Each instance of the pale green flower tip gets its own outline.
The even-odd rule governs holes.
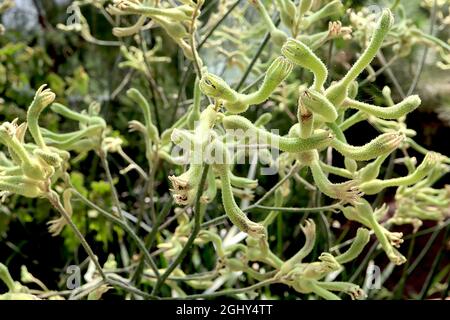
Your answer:
[[[52,92],[50,88],[44,89],[48,85],[46,84],[41,85],[37,91],[36,91],[34,99],[30,107],[29,111],[31,111],[35,108],[41,110],[52,103],[55,100],[56,96],[54,92]]]
[[[379,25],[380,29],[388,31],[392,26],[394,22],[394,17],[390,9],[386,8],[385,8],[382,13],[382,15],[379,21]]]
[[[272,119],[273,117],[271,113],[263,113],[255,122],[255,126],[259,127],[264,126],[269,123]]]
[[[274,30],[270,32],[271,38],[272,38],[274,43],[278,46],[283,46],[283,45],[286,41],[288,37],[287,36],[284,32],[278,29],[274,29]]]
[[[134,88],[131,88],[126,91],[126,95],[131,98],[137,97],[140,94],[138,90]]]
[[[417,95],[413,95],[411,96],[407,96],[409,97],[405,98],[405,102],[412,106],[413,109],[417,108],[421,103],[421,100],[419,96]]]
[[[202,76],[199,85],[200,91],[204,94],[210,97],[222,99],[233,102],[237,100],[236,93],[222,78],[211,73],[205,72]]]
[[[21,282],[26,283],[30,283],[34,281],[34,278],[31,273],[30,273],[25,265],[22,265],[21,268]]]
[[[313,89],[309,89],[300,94],[299,99],[299,103],[301,104],[309,110],[320,115],[326,122],[333,122],[337,119],[338,115],[336,109],[326,97],[319,92]]]
[[[370,231],[368,229],[364,228],[358,228],[356,238],[362,242],[363,243],[367,243],[369,241],[370,235]]]
[[[290,73],[291,72],[293,68],[293,64],[287,59],[283,56],[279,56],[272,62],[268,69],[266,74],[266,78],[268,78],[274,81],[279,82],[283,81]]]
[[[300,15],[304,15],[306,13],[311,9],[313,2],[312,0],[301,0],[299,4],[299,13]]]
[[[236,115],[231,115],[223,118],[222,121],[223,124],[225,129],[241,129],[245,130],[246,129],[253,128],[253,124],[251,121],[244,117]]]
[[[285,43],[281,49],[282,54],[293,62],[300,65],[302,64],[302,59],[307,56],[311,54],[311,51],[309,47],[308,47],[302,42],[298,40],[291,38],[289,38]]]
[[[391,90],[389,86],[384,86],[382,90],[382,93],[384,97],[390,97],[391,95]]]

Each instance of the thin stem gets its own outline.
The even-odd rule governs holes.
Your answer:
[[[276,184],[256,202],[252,205],[246,208],[245,211],[247,211],[258,206],[266,199],[271,195],[286,181],[294,174],[297,172],[300,167],[300,163],[296,163],[295,165],[291,167],[290,171]]]
[[[182,298],[187,299],[212,298],[227,295],[234,295],[244,293],[255,290],[262,287],[272,284],[277,282],[277,280],[273,278],[272,278],[265,280],[248,287],[236,289],[228,289],[211,293],[206,293],[189,295]],[[176,299],[178,298],[162,298],[162,300],[171,300]]]
[[[172,198],[166,205],[161,212],[157,218],[154,224],[150,233],[149,233],[145,244],[149,252],[151,249],[157,234],[159,230],[160,231],[159,227],[162,222],[167,216],[170,212],[172,207],[173,202]],[[133,274],[131,282],[136,283],[140,278],[144,270],[143,269],[144,265],[144,261],[141,257],[135,273]]]
[[[132,159],[125,153],[121,147],[119,147],[117,151],[119,155],[133,167],[145,181],[146,180],[148,179],[148,176],[144,170]]]
[[[90,258],[93,262],[97,270],[103,279],[106,279],[106,276],[93,251],[82,234],[69,215],[61,203],[59,196],[56,192],[51,190],[47,196],[47,198],[54,208],[61,214],[75,234],[78,239],[84,248],[86,252]]]
[[[212,219],[206,222],[201,224],[201,228],[203,229],[208,227],[213,226],[224,223],[227,221],[228,216],[225,214],[218,217]]]
[[[369,76],[365,79],[360,82],[359,85],[361,87],[366,84],[370,81],[372,81],[372,77],[375,80],[377,76],[384,72],[387,69],[397,60],[399,56],[397,55],[395,55],[387,62],[372,75]]]
[[[116,188],[115,188],[113,179],[110,171],[109,164],[106,158],[107,158],[107,153],[102,148],[98,153],[103,167],[105,171],[107,179],[110,185],[111,191],[113,198],[113,200],[119,214],[120,219],[126,223],[126,221],[123,215],[121,208],[118,194]]]
[[[429,251],[432,245],[441,231],[440,229],[436,229],[432,234],[416,259],[412,262],[407,270],[407,274],[410,275],[416,268],[425,256]],[[414,239],[417,237],[417,233],[415,233],[412,239]],[[415,234],[416,236],[415,238],[414,236]]]
[[[179,106],[181,102],[182,97],[182,93],[187,84],[191,70],[192,70],[193,64],[191,60],[185,70],[181,78],[182,80],[180,84],[174,109],[172,114],[170,118],[171,119],[170,123],[173,123]],[[200,42],[197,47],[197,51],[201,51],[200,50],[206,42],[212,35],[215,31],[225,20],[239,4],[241,0],[237,0],[228,10],[223,16],[210,30],[204,37]]]
[[[206,181],[207,176],[209,169],[209,164],[204,165],[202,174],[197,193],[196,198],[194,209],[194,225],[191,234],[188,239],[182,250],[173,262],[169,266],[166,270],[157,281],[153,289],[152,294],[156,296],[159,290],[166,280],[177,266],[178,266],[191,248],[192,245],[200,230],[202,215],[202,209],[201,198]]]
[[[432,284],[432,280],[437,269],[441,261],[441,260],[445,253],[444,251],[446,247],[446,245],[445,245],[448,240],[448,235],[450,231],[450,227],[447,227],[446,231],[445,231],[439,252],[434,260],[430,271],[428,274],[420,294],[420,299],[423,300],[425,299],[430,288]]]
[[[388,64],[381,49],[380,50],[377,54],[377,56],[379,60],[385,69],[389,78],[390,78],[396,89],[399,93],[402,99],[404,99],[406,96],[395,75]]]
[[[244,84],[248,76],[252,70],[257,60],[268,43],[271,36],[270,33],[267,33],[264,38],[258,49],[244,73],[235,89],[237,91],[241,90],[240,89]]]
[[[411,95],[415,90],[418,84],[428,53],[428,46],[425,46],[419,65],[419,66],[412,83],[408,91],[408,95]],[[431,18],[429,32],[430,35],[433,35],[434,28],[435,24],[437,7],[437,0],[434,0],[431,14]]]
[[[130,293],[132,293],[140,296],[147,299],[157,299],[157,297],[140,290],[137,288],[131,285],[123,279],[119,278],[117,275],[113,275],[119,279],[114,279],[111,277],[112,275],[108,277],[107,282],[112,285],[117,286]]]

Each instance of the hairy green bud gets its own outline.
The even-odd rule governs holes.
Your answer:
[[[289,39],[282,47],[281,52],[290,60],[294,63],[313,72],[314,76],[314,81],[313,86],[315,90],[319,91],[323,90],[323,86],[326,80],[328,73],[327,69],[323,62],[314,54],[310,48],[300,41],[293,39]]]
[[[384,133],[373,139],[373,140],[362,146],[352,146],[335,139],[331,142],[331,146],[344,156],[359,161],[363,161],[373,159],[377,157],[391,152],[397,148],[404,140],[404,135],[401,133]]]
[[[344,106],[348,108],[353,108],[382,119],[397,119],[415,110],[421,103],[421,99],[417,95],[413,95],[406,98],[398,104],[393,105],[389,107],[380,107],[369,104],[351,99],[345,99]]]
[[[39,128],[38,120],[41,113],[45,108],[53,102],[55,98],[55,94],[49,89],[44,89],[46,85],[42,85],[37,91],[35,95],[34,99],[28,109],[27,116],[28,127],[31,134],[37,145],[41,147],[45,147],[45,143]]]
[[[315,114],[319,115],[325,122],[333,122],[337,119],[338,115],[334,107],[328,100],[325,96],[313,89],[309,90],[305,90],[300,96],[298,102],[304,106]]]

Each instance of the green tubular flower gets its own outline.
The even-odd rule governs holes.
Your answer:
[[[169,180],[171,181],[172,187],[171,191],[174,199],[177,204],[185,206],[190,205],[194,203],[198,188],[198,184],[200,183],[202,172],[202,165],[196,164],[191,164],[188,170],[179,176],[169,176]]]
[[[134,25],[127,27],[114,27],[112,30],[113,35],[117,37],[125,37],[133,35],[139,32],[144,25],[146,21],[147,20],[145,16],[140,16]],[[127,47],[123,46],[122,45],[121,49]]]
[[[282,56],[278,56],[271,64],[267,70],[261,87],[255,92],[250,94],[241,94],[230,88],[228,84],[224,80],[219,77],[209,73],[204,73],[200,82],[200,90],[206,95],[211,97],[225,100],[224,108],[233,113],[241,113],[246,111],[250,105],[259,104],[268,99],[271,94],[290,73],[292,70],[292,63]]]
[[[207,187],[203,197],[206,203],[208,203],[212,201],[216,198],[217,190],[217,186],[214,173],[213,174],[213,170],[211,170],[208,172],[207,181]]]
[[[252,0],[251,3],[260,14],[264,22],[268,28],[272,39],[275,44],[279,46],[282,46],[285,41],[286,41],[287,37],[285,33],[277,28],[273,22],[266,9],[260,0]]]
[[[441,198],[440,198],[437,196],[430,196],[425,193],[422,191],[421,191],[416,194],[416,198],[419,200],[426,202],[428,204],[443,207],[447,206],[450,199],[447,199],[447,195],[445,193],[441,194]]]
[[[234,90],[220,77],[210,73],[205,72],[202,75],[199,85],[201,92],[206,95],[210,97],[215,98],[222,99],[230,103],[237,102],[239,98],[239,94]]]
[[[386,101],[389,107],[394,105],[391,94],[391,90],[388,86],[384,86],[382,90],[382,94]]]
[[[38,180],[31,179],[25,176],[0,176],[0,190],[27,197],[28,198],[33,198],[40,197],[44,195],[44,193],[41,188],[41,184]]]
[[[245,177],[241,177],[234,175],[231,171],[230,173],[230,181],[232,186],[239,188],[248,188],[253,189],[257,187],[258,185],[258,180],[250,179]]]
[[[85,124],[89,123],[90,119],[89,115],[82,114],[71,110],[65,106],[59,103],[53,103],[51,107],[50,107],[52,111],[63,116],[65,118],[77,121],[81,123],[85,123]]]
[[[299,103],[304,106],[315,114],[319,115],[326,122],[333,122],[337,119],[338,115],[333,105],[327,100],[325,96],[313,89],[311,90],[306,90],[300,95],[299,99]]]
[[[313,53],[311,49],[301,42],[297,40],[293,39],[289,39],[283,46],[281,50],[282,54],[286,56],[290,60],[294,63],[313,72],[314,76],[313,88],[319,92],[323,90],[323,86],[326,80],[328,73],[327,69],[323,62]]]
[[[41,113],[47,106],[53,102],[55,98],[55,94],[49,89],[43,89],[47,86],[44,83],[37,91],[31,104],[28,109],[27,114],[27,118],[28,128],[33,138],[38,146],[45,149],[45,143],[40,130],[38,122],[39,117]]]
[[[302,27],[305,29],[314,24],[315,22],[325,18],[333,15],[338,14],[342,11],[343,5],[340,0],[335,0],[330,2],[324,6],[319,10],[308,16],[303,19],[302,23]],[[304,7],[307,7],[307,3],[306,6]]]
[[[301,16],[305,15],[311,8],[313,3],[313,0],[300,0],[298,4],[298,14]]]
[[[52,111],[68,119],[70,119],[79,122],[84,125],[98,125],[102,127],[102,128],[106,128],[106,123],[104,119],[98,116],[84,114],[77,112],[76,112],[61,104],[57,103],[53,103],[50,108]]]
[[[315,133],[310,137],[305,139],[289,137],[283,137],[270,133],[263,129],[257,128],[247,119],[241,116],[235,115],[223,117],[222,122],[226,130],[227,129],[235,129],[250,130],[251,136],[257,137],[259,141],[264,141],[271,145],[276,147],[283,151],[293,153],[308,151],[308,150],[321,149],[329,145],[331,140],[333,139],[333,135],[327,131],[321,130]]]
[[[280,273],[287,273],[295,267],[302,262],[303,259],[311,253],[314,248],[314,245],[316,241],[316,225],[312,219],[307,219],[304,226],[300,226],[302,231],[305,236],[305,242],[303,246],[297,253],[284,263],[280,270]]]
[[[15,176],[23,174],[22,169],[20,166],[11,166],[5,167],[1,166],[0,169],[0,176]]]
[[[423,209],[416,205],[413,205],[409,210],[411,211],[412,215],[420,219],[421,220],[430,220],[437,221],[441,220],[445,217],[444,216],[438,209],[434,207],[428,206]]]
[[[339,107],[344,101],[348,94],[349,87],[352,81],[354,81],[358,76],[371,62],[382,45],[384,39],[393,24],[393,16],[389,9],[384,9],[380,19],[368,46],[360,57],[342,79],[329,87],[326,91],[326,96],[334,106]]]
[[[0,166],[9,167],[10,167],[14,166],[14,162],[7,158],[7,157],[4,152],[0,151]]]
[[[347,98],[344,102],[344,107],[356,109],[358,110],[377,117],[383,119],[397,119],[404,116],[409,113],[416,109],[421,103],[421,99],[417,95],[413,95],[406,98],[401,102],[392,106],[388,107],[380,107],[369,104],[351,99]]]
[[[347,219],[357,221],[365,225],[373,230],[385,252],[390,260],[397,265],[400,265],[406,262],[406,258],[393,247],[401,245],[399,244],[403,242],[401,233],[393,233],[388,231],[379,224],[375,217],[378,215],[372,208],[370,204],[364,199],[360,199],[355,205],[354,207],[343,207],[342,211]],[[381,208],[380,210],[386,210],[388,209]]]
[[[378,157],[372,162],[368,164],[364,167],[359,170],[357,174],[358,174],[358,177],[359,181],[363,182],[370,181],[377,178],[378,177],[381,167],[382,163],[384,162],[388,155],[389,154],[385,154]]]
[[[327,299],[334,300],[340,300],[340,298],[331,293],[331,295],[325,293],[331,291],[336,291],[345,293],[349,294],[352,300],[358,299],[362,299],[367,296],[365,293],[359,286],[352,283],[335,281],[330,282],[322,281],[318,281],[314,284],[316,289],[315,293]],[[319,291],[318,288],[320,288],[324,291]]]
[[[209,105],[200,115],[199,122],[193,134],[185,130],[174,129],[171,136],[173,141],[178,144],[188,140],[190,146],[194,151],[191,157],[189,170],[177,177],[173,176],[168,177],[172,183],[173,189],[171,190],[176,203],[183,205],[191,205],[195,200],[195,198],[201,178],[204,159],[203,158],[205,148],[211,134],[211,129],[214,125],[218,114],[214,105]],[[209,200],[202,196],[202,201],[205,202]],[[228,161],[224,163],[230,163]]]
[[[59,134],[50,133],[50,131],[44,131],[45,142],[50,146],[69,151],[71,150],[75,150],[74,147],[79,142],[84,139],[90,140],[94,143],[94,140],[89,138],[99,134],[104,128],[100,125],[96,125],[94,126],[90,126],[83,129],[78,130],[74,132],[59,135]]]
[[[59,154],[51,151],[46,148],[47,149],[35,149],[33,153],[36,156],[50,166],[55,167],[55,168],[60,167],[60,166],[63,161]]]
[[[236,203],[233,194],[228,163],[223,164],[217,163],[213,165],[219,176],[221,181],[222,195],[222,202],[226,213],[231,222],[244,232],[255,238],[266,238],[266,230],[264,226],[258,223],[251,221],[239,207]],[[224,145],[216,139],[214,144],[216,153],[220,153],[227,159],[229,156]]]
[[[355,99],[358,93],[359,89],[359,85],[357,81],[352,81],[349,86],[348,91],[348,98],[351,99]]]
[[[277,8],[280,13],[280,17],[281,21],[287,28],[292,29],[294,25],[295,19],[296,9],[295,5],[292,1],[288,0],[276,0],[275,2],[277,6]]]
[[[0,263],[0,279],[7,287],[10,292],[15,292],[19,290],[20,290],[21,285],[17,282],[14,281],[7,267],[2,263]]]
[[[47,145],[53,142],[64,142],[68,140],[73,138],[78,137],[80,132],[86,130],[86,127],[85,129],[81,129],[74,132],[62,133],[56,133],[49,130],[45,128],[41,128],[42,134]]]
[[[384,133],[375,138],[366,144],[358,147],[349,145],[340,141],[337,139],[332,140],[331,146],[344,156],[358,161],[364,161],[373,159],[377,157],[391,152],[397,148],[404,139],[404,135],[401,133]]]
[[[0,127],[0,141],[8,146],[10,153],[14,153],[18,158],[24,174],[29,177],[33,179],[39,180],[44,179],[46,175],[44,170],[37,160],[29,154],[21,142],[17,139],[16,135],[16,125],[8,122],[4,122]]]
[[[208,242],[212,242],[214,245],[216,251],[219,258],[224,259],[225,257],[225,251],[223,250],[222,239],[218,234],[208,230],[201,230],[195,240],[196,243],[200,243],[203,244]]]
[[[159,140],[159,133],[157,127],[153,124],[151,112],[150,107],[147,101],[141,93],[137,89],[131,88],[126,92],[127,96],[135,102],[140,108],[144,115],[145,124],[147,131],[147,133],[151,141],[158,142]]]
[[[354,174],[348,170],[343,168],[340,168],[335,166],[329,165],[320,161],[320,164],[323,170],[326,172],[342,177],[349,179],[353,179],[354,178]]]
[[[322,170],[320,163],[318,159],[318,155],[316,155],[316,159],[310,162],[308,165],[310,167],[313,177],[314,181],[321,192],[330,197],[336,199],[346,202],[352,203],[359,199],[362,195],[361,191],[357,188],[357,182],[352,180],[342,183],[337,183],[335,184],[329,181],[329,180]]]
[[[194,9],[190,6],[186,5],[182,5],[177,7],[171,8],[159,8],[151,7],[140,4],[136,4],[130,1],[122,1],[120,9],[124,11],[136,14],[141,14],[152,18],[157,17],[163,17],[172,19],[181,22],[189,20],[192,18],[193,11]]]
[[[353,260],[357,257],[359,256],[359,255],[367,244],[369,242],[370,238],[369,230],[368,230],[364,228],[358,228],[356,236],[350,247],[346,252],[335,257],[338,262],[338,263],[343,264]]]
[[[272,114],[270,113],[264,113],[255,121],[254,125],[257,127],[263,127],[267,124],[272,120]]]
[[[258,91],[252,94],[248,95],[241,95],[241,101],[245,104],[258,104],[263,102],[268,99],[270,95],[289,74],[292,70],[293,66],[291,62],[283,56],[279,56],[273,61],[267,70],[262,84]]]
[[[336,140],[341,143],[345,145],[347,145],[347,141],[345,136],[344,134],[337,124],[333,122],[326,123],[326,124],[332,131],[336,136]],[[357,164],[355,160],[349,157],[345,157],[344,161],[345,167],[346,169],[352,173],[354,173],[357,169]]]
[[[197,76],[195,81],[194,88],[194,92],[192,108],[190,108],[188,117],[187,118],[188,128],[192,130],[195,126],[196,120],[197,122],[200,118],[200,114],[201,114],[200,110],[201,98],[201,93],[199,85],[199,81],[200,82],[198,77]]]
[[[414,172],[404,177],[394,178],[386,180],[380,180],[378,179],[370,180],[361,184],[360,187],[363,192],[367,194],[375,194],[386,188],[396,186],[406,186],[414,184],[418,182],[424,178],[439,162],[439,154],[432,152],[428,152],[421,163]]]
[[[200,115],[199,122],[194,132],[196,139],[197,143],[199,143],[203,148],[208,141],[212,133],[211,129],[214,125],[216,121],[218,116],[218,112],[216,110],[214,105],[210,105],[204,109]]]

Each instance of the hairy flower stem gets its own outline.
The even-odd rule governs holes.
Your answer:
[[[358,76],[371,62],[381,47],[384,39],[392,25],[393,21],[392,14],[389,9],[384,9],[374,33],[368,46],[360,57],[342,79],[328,88],[325,93],[330,102],[337,107],[341,106],[348,94],[349,87],[352,81],[354,81]]]
[[[54,208],[61,214],[76,236],[82,245],[88,255],[95,266],[98,272],[103,279],[106,280],[106,276],[104,272],[90,246],[80,231],[64,208],[60,201],[59,196],[55,191],[51,190],[47,193],[47,198]]]

